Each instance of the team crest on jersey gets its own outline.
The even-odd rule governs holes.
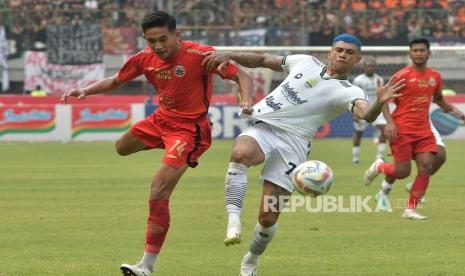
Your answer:
[[[186,69],[181,65],[177,65],[174,69],[174,74],[178,77],[183,77],[185,75],[186,71]]]
[[[306,88],[312,88],[317,84],[317,80],[307,80],[304,85],[305,85]]]
[[[436,84],[436,82],[434,78],[430,78],[429,81],[429,85],[434,87]]]

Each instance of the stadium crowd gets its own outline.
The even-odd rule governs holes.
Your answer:
[[[51,24],[75,24],[80,22],[97,23],[106,28],[129,27],[138,28],[138,23],[145,13],[158,9],[176,13],[179,28],[187,30],[186,39],[198,40],[210,44],[238,45],[238,40],[228,39],[231,31],[251,29],[266,29],[265,45],[298,45],[308,43],[314,45],[325,45],[329,37],[341,32],[356,34],[368,45],[401,45],[413,37],[422,36],[429,38],[433,43],[448,44],[465,43],[465,6],[461,0],[452,1],[440,0],[386,0],[382,1],[348,0],[332,0],[328,1],[316,0],[243,0],[237,1],[215,0],[189,0],[185,1],[123,0],[114,1],[104,0],[60,0],[56,1],[38,0],[2,0],[0,4],[0,15],[8,20],[8,36],[17,41],[21,50],[39,50],[46,46],[46,25]]]

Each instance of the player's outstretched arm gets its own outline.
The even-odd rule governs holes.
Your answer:
[[[235,52],[213,51],[205,53],[205,57],[201,64],[209,70],[213,70],[212,69],[218,66],[218,70],[220,71],[232,60],[245,67],[251,68],[255,68],[259,67],[268,68],[275,71],[281,72],[283,71],[282,66],[283,56],[277,56],[244,52]]]
[[[354,103],[353,113],[355,118],[359,119],[363,119],[368,122],[373,122],[378,116],[382,111],[384,104],[388,102],[391,99],[396,98],[402,95],[398,93],[404,86],[404,79],[394,82],[392,78],[385,85],[381,86],[380,82],[377,83],[377,87],[376,91],[378,96],[371,106],[369,106],[367,100],[356,100]]]
[[[443,89],[440,89],[440,90],[434,93],[433,96],[433,102],[437,104],[444,112],[449,112],[461,119],[465,124],[465,114],[459,109],[444,98],[441,91]]]
[[[109,77],[92,84],[85,88],[81,89],[75,88],[65,91],[61,97],[60,102],[67,104],[67,97],[75,97],[79,99],[83,99],[86,97],[91,95],[104,93],[112,90],[120,86],[121,82],[118,80],[116,74],[115,76]]]
[[[239,69],[237,73],[233,79],[239,85],[241,102],[241,108],[242,112],[249,115],[253,113],[252,103],[253,87],[253,81],[251,77],[245,72]]]

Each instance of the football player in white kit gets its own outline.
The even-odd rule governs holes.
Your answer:
[[[225,180],[226,207],[228,214],[228,224],[225,242],[226,246],[241,242],[241,230],[240,213],[247,186],[247,168],[265,162],[260,179],[263,186],[263,193],[258,217],[249,251],[242,260],[240,275],[257,275],[258,259],[274,236],[280,208],[279,203],[270,203],[269,199],[278,199],[289,196],[294,190],[290,175],[295,167],[307,159],[314,135],[323,122],[331,120],[347,111],[352,112],[356,118],[372,122],[378,117],[385,102],[392,98],[399,96],[396,92],[403,87],[402,80],[395,84],[390,82],[382,87],[377,87],[377,98],[373,104],[369,106],[365,93],[358,87],[351,84],[347,79],[347,74],[361,58],[361,43],[356,37],[346,34],[335,36],[329,55],[329,64],[325,65],[313,56],[303,55],[276,56],[239,52],[214,52],[205,58],[204,63],[210,68],[219,64],[220,68],[232,60],[246,67],[263,67],[288,74],[284,81],[265,98],[253,106],[254,111],[250,116],[242,114],[245,117],[252,118],[255,123],[236,138]],[[267,203],[269,208],[263,208]]]
[[[363,63],[363,73],[359,75],[353,80],[353,84],[363,89],[367,95],[369,103],[372,103],[376,98],[376,85],[379,81],[383,85],[383,81],[382,77],[375,73],[376,67],[376,63],[374,59],[366,59]],[[363,133],[369,125],[366,121],[354,118],[354,126],[355,132],[353,138],[352,158],[352,162],[356,164],[360,163],[360,150],[361,138]],[[371,125],[375,126],[380,134],[377,143],[377,151],[375,160],[384,158],[384,154],[386,146],[386,139],[384,133],[386,125],[386,121],[382,113],[381,113]]]

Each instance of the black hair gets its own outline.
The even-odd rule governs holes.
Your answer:
[[[176,29],[176,20],[174,17],[163,11],[158,11],[147,15],[142,19],[141,26],[144,33],[147,30],[154,27],[164,27],[166,26],[170,32],[174,32]]]
[[[409,48],[411,49],[414,44],[424,44],[427,48],[429,51],[430,47],[430,43],[428,39],[424,38],[419,38],[417,39],[413,39],[409,44]]]

